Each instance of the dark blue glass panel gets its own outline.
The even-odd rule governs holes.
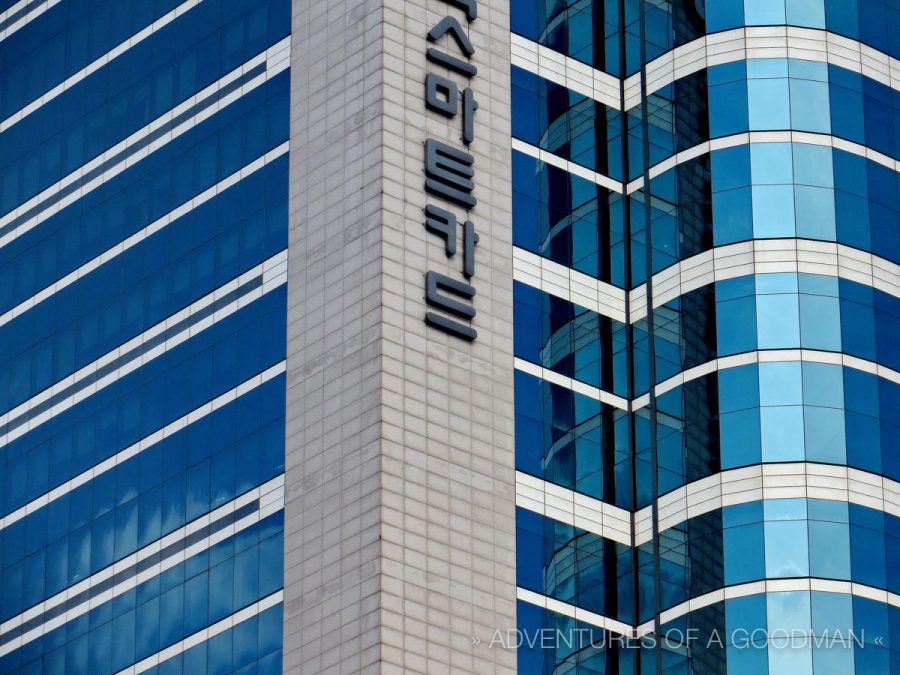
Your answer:
[[[214,579],[222,567],[232,565],[236,555],[249,555],[253,561],[249,571],[259,583],[257,593],[252,595],[252,603],[282,588],[283,514],[279,512],[247,528],[238,534],[183,562],[127,592],[50,632],[0,659],[0,672],[14,672],[36,659],[44,658],[43,672],[65,672],[70,666],[77,672],[87,672],[69,665],[67,649],[53,664],[62,670],[48,669],[47,656],[58,646],[72,641],[74,636],[82,636],[87,652],[79,652],[78,659],[90,658],[103,664],[104,672],[116,672],[166,646],[159,637],[164,632],[174,643],[208,624],[212,603],[222,603],[222,597],[231,598],[235,580],[227,579],[227,585],[214,585]],[[240,660],[246,664],[254,651],[257,657],[275,653],[274,637],[281,631],[274,625],[275,612],[261,614],[256,621],[256,635],[251,636],[247,629],[226,631],[224,635],[240,640]],[[170,593],[177,588],[184,588],[180,607],[171,604]],[[229,615],[242,608],[231,599],[220,606]],[[260,627],[270,632],[260,640]],[[275,609],[280,623],[281,612],[279,604]]]
[[[0,209],[4,212],[53,183],[262,51],[287,33],[287,24],[281,23],[281,30],[267,31],[267,25],[277,26],[278,15],[290,4],[285,0],[242,0],[226,4],[204,2],[129,50],[75,86],[70,88],[0,135],[0,185],[3,189]],[[2,118],[18,109],[18,104],[0,95]],[[28,166],[40,166],[37,176],[29,176]],[[18,191],[8,191],[17,181]],[[107,105],[97,106],[97,101],[109,101]]]
[[[12,442],[3,449],[6,464],[12,464],[35,448],[49,448],[51,484],[59,483],[111,455],[283,359],[285,347],[283,330],[285,291],[283,287],[273,291],[138,369]],[[7,472],[7,489],[4,494],[5,509],[12,510],[28,500],[25,485],[12,483],[17,472]]]
[[[286,140],[288,132],[288,73],[281,73],[223,110],[62,210],[0,249],[0,307],[9,307],[137,231]],[[238,157],[226,157],[222,143],[227,135],[240,129],[242,154]],[[266,132],[259,133],[261,123]]]

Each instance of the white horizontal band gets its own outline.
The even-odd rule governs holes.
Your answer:
[[[549,151],[538,147],[517,138],[512,138],[512,149],[522,153],[547,164],[563,170],[571,174],[598,185],[618,194],[624,193],[626,187],[622,182],[596,172],[581,165],[563,158]]]
[[[690,519],[724,507],[769,499],[816,499],[849,503],[873,509],[900,518],[900,483],[880,475],[845,466],[803,462],[761,464],[724,471],[675,489],[656,500],[658,511],[658,530],[662,532]],[[652,507],[648,506],[635,513],[634,525],[635,547],[653,540]]]
[[[753,131],[715,138],[679,152],[650,167],[646,173],[650,179],[657,177],[677,166],[717,150],[754,144],[775,143],[792,143],[834,148],[866,159],[900,173],[900,161],[863,145],[829,134],[790,130],[779,131]],[[644,175],[628,183],[626,193],[631,194],[644,189]],[[557,156],[556,162],[565,161]]]
[[[142,229],[116,244],[75,270],[58,279],[37,293],[0,315],[0,328],[4,325],[90,273],[168,226],[176,220],[204,204],[288,152],[290,143],[286,141],[232,174],[156,220]]]
[[[628,546],[632,546],[632,512],[516,470],[516,505],[522,508],[552,519],[581,529]]]
[[[511,63],[514,65],[610,107],[621,110],[621,88],[620,79],[514,33],[511,36]]]
[[[895,297],[900,297],[900,265],[870,253],[838,243],[797,238],[759,239],[717,247],[683,260],[652,276],[655,309],[687,293],[715,282],[752,275],[779,273],[799,273],[835,277],[865,285]],[[625,290],[521,248],[514,246],[513,271],[515,280],[599,314],[623,323],[627,320],[634,324],[647,316],[646,282],[628,293],[628,314],[626,319]]]
[[[837,365],[851,368],[883,378],[900,385],[900,373],[880,364],[841,353],[807,349],[775,349],[773,350],[757,350],[734,355],[721,357],[682,372],[663,381],[655,387],[655,393],[659,396],[685,383],[718,371],[757,363],[778,362],[807,362]],[[637,410],[649,404],[649,394],[643,394],[632,401],[632,411]]]
[[[681,261],[653,275],[652,280],[654,309],[689,292],[719,281],[751,275],[778,273],[800,273],[836,277],[865,285],[900,299],[900,266],[876,255],[838,243],[794,238],[778,239],[759,239],[717,247]],[[629,292],[630,308],[629,320],[633,323],[647,317],[646,283]],[[560,292],[567,290],[557,282]],[[557,273],[554,278],[563,279],[562,274]]]
[[[671,50],[649,62],[646,66],[648,96],[680,79],[709,67],[743,60],[777,58],[788,58],[826,63],[863,75],[896,90],[900,90],[900,61],[862,43],[825,30],[787,26],[750,26],[709,34]],[[641,73],[636,73],[622,80],[526,38],[512,34],[511,64],[618,110],[630,110],[641,102]]]
[[[656,500],[658,511],[658,531],[663,532],[695,517],[729,506],[771,499],[813,499],[849,503],[879,511],[900,518],[900,483],[880,475],[845,466],[804,462],[760,464],[724,471],[677,488]],[[516,506],[628,546],[641,546],[653,539],[653,506],[647,506],[634,513],[599,500],[517,470],[516,475]]]
[[[136,574],[95,596],[19,636],[0,647],[0,657],[7,654],[122,594],[184,561],[247,528],[283,508],[284,498],[284,474],[256,487],[233,500],[142,548],[137,551],[4,622],[0,627],[0,636],[62,604],[70,598],[82,593],[147,559],[194,533],[202,530],[219,519],[259,499],[259,509],[218,531],[157,562],[147,569]]]
[[[519,247],[514,247],[513,256],[513,275],[515,280],[565,300],[622,323],[627,322],[626,309],[626,291],[616,286],[600,281],[594,277],[577,271]]]
[[[252,618],[277,605],[283,601],[283,589],[275,592],[221,620],[191,635],[127,668],[120,671],[116,675],[137,675],[151,669],[160,664],[230,629],[247,620]]]
[[[140,440],[31,501],[0,519],[0,531],[14,523],[46,506],[50,503],[141,453],[197,421],[216,411],[285,372],[286,362],[282,361],[247,380],[236,387],[220,395]]]
[[[634,628],[629,624],[594,613],[576,606],[521,587],[517,587],[517,599],[528,603],[580,621],[592,626],[623,636],[630,637],[634,635]]]
[[[514,369],[532,375],[543,380],[563,387],[577,393],[625,411],[629,411],[629,405],[627,399],[615,395],[572,378],[565,376],[521,358],[514,357]]]
[[[678,80],[708,67],[745,60],[758,59],[787,58],[826,63],[863,75],[895,90],[900,90],[900,61],[861,42],[820,29],[783,26],[758,26],[739,28],[706,35],[674,49],[650,61],[645,68],[648,95]],[[624,109],[629,109],[639,103],[641,94],[640,73],[625,79]]]
[[[0,416],[0,426],[12,423],[24,416],[33,408],[44,405],[78,383],[91,379],[96,371],[124,357],[129,359],[109,373],[74,393],[0,436],[0,447],[9,443],[83,400],[191,338],[212,325],[238,311],[263,295],[285,283],[287,278],[287,251],[284,250],[230,281],[99,358]],[[205,311],[222,298],[256,279],[260,279],[260,285],[222,307],[217,307],[213,313],[193,324],[182,324],[197,312]],[[140,351],[140,347],[151,340],[158,341],[158,337],[177,326],[182,326],[177,333],[166,337],[163,342],[146,351]]]
[[[650,167],[645,174],[624,185],[619,181],[599,173],[517,138],[512,138],[512,149],[545,163],[596,184],[618,194],[633,194],[644,189],[645,178],[653,179],[676,167],[714,151],[746,145],[773,143],[792,143],[828,147],[861,157],[894,171],[900,173],[900,161],[864,145],[829,134],[790,130],[774,131],[753,131],[714,138],[674,154]],[[654,196],[654,203],[659,200]]]
[[[768,593],[795,592],[820,592],[844,594],[872,600],[895,607],[900,607],[900,596],[884,590],[853,582],[810,577],[785,579],[771,579],[730,586],[691,599],[660,613],[660,623],[664,624],[697,610],[726,600]],[[654,626],[651,620],[637,627],[637,637],[653,633]]]
[[[120,142],[80,167],[59,181],[0,217],[0,229],[35,209],[39,210],[0,238],[1,248],[72,203],[101,186],[107,181],[144,159],[157,150],[188,131],[289,67],[290,38],[286,38],[262,53],[256,56]],[[265,70],[226,95],[221,100],[204,108],[188,119],[180,122],[160,138],[132,153],[127,148],[139,144],[153,133],[176,120],[178,116],[239,79],[246,73],[263,64]],[[122,158],[70,194],[60,199],[55,199],[58,194],[94,170],[121,155]]]
[[[789,592],[820,592],[844,594],[872,600],[895,607],[900,607],[900,595],[858,583],[808,577],[787,579],[771,579],[726,587],[691,599],[660,613],[660,623],[664,624],[697,610],[731,599],[763,594]],[[517,599],[623,637],[636,639],[653,634],[655,629],[653,620],[635,626],[591,612],[576,606],[521,587],[517,587]]]
[[[188,11],[200,4],[204,0],[186,0],[182,4],[155,20],[150,24],[89,64],[8,117],[0,123],[0,133],[2,133],[47,103],[74,86],[107,64],[161,29]]]

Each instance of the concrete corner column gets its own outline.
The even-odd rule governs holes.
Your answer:
[[[285,539],[284,672],[289,673],[512,673],[516,666],[515,652],[488,647],[494,629],[515,628],[515,502],[513,408],[510,86],[509,0],[478,0],[478,19],[468,24],[457,4],[441,0],[297,0],[293,5]],[[471,83],[479,106],[475,119],[475,140],[467,150],[475,157],[476,206],[468,213],[479,234],[474,277],[477,339],[472,344],[425,326],[424,275],[427,269],[459,277],[460,256],[447,259],[440,239],[424,229],[424,140],[432,137],[460,148],[460,122],[425,110],[425,70],[467,81],[425,61],[427,32],[449,14],[468,29],[478,73]],[[465,212],[432,197],[429,201],[465,216]],[[440,43],[449,53],[454,47],[446,35]]]

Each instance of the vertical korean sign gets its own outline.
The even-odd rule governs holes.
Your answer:
[[[475,50],[468,37],[467,31],[454,16],[445,16],[427,34],[428,44],[426,54],[428,65],[424,90],[426,108],[434,113],[459,122],[461,147],[427,137],[424,145],[425,187],[429,200],[424,210],[424,225],[427,231],[441,238],[447,258],[461,258],[460,274],[454,277],[427,270],[425,277],[425,297],[429,310],[424,318],[427,324],[454,336],[471,341],[478,336],[472,325],[476,313],[473,302],[476,291],[470,282],[475,274],[475,248],[479,239],[469,213],[477,204],[474,194],[475,159],[467,150],[474,139],[474,116],[478,107],[470,85],[478,70],[472,62]],[[449,4],[464,9],[467,24],[477,19],[477,0],[445,0]],[[450,76],[431,72],[437,65]]]

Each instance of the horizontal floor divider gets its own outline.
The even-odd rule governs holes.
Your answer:
[[[104,388],[253,302],[287,281],[287,251],[283,250],[151,327],[102,356],[28,399],[0,416],[0,448]]]
[[[262,599],[203,629],[120,671],[115,675],[136,675],[145,672],[226,631],[250,619],[283,602],[283,590],[279,590]]]
[[[162,115],[36,195],[27,200],[0,218],[0,249],[48,218],[147,157],[155,151],[214,115],[249,92],[289,67],[290,38],[285,38]]]
[[[251,526],[282,509],[284,502],[284,474],[283,474],[192,521],[186,525],[31,607],[0,625],[0,657],[13,651],[143,583],[199,553]]]

